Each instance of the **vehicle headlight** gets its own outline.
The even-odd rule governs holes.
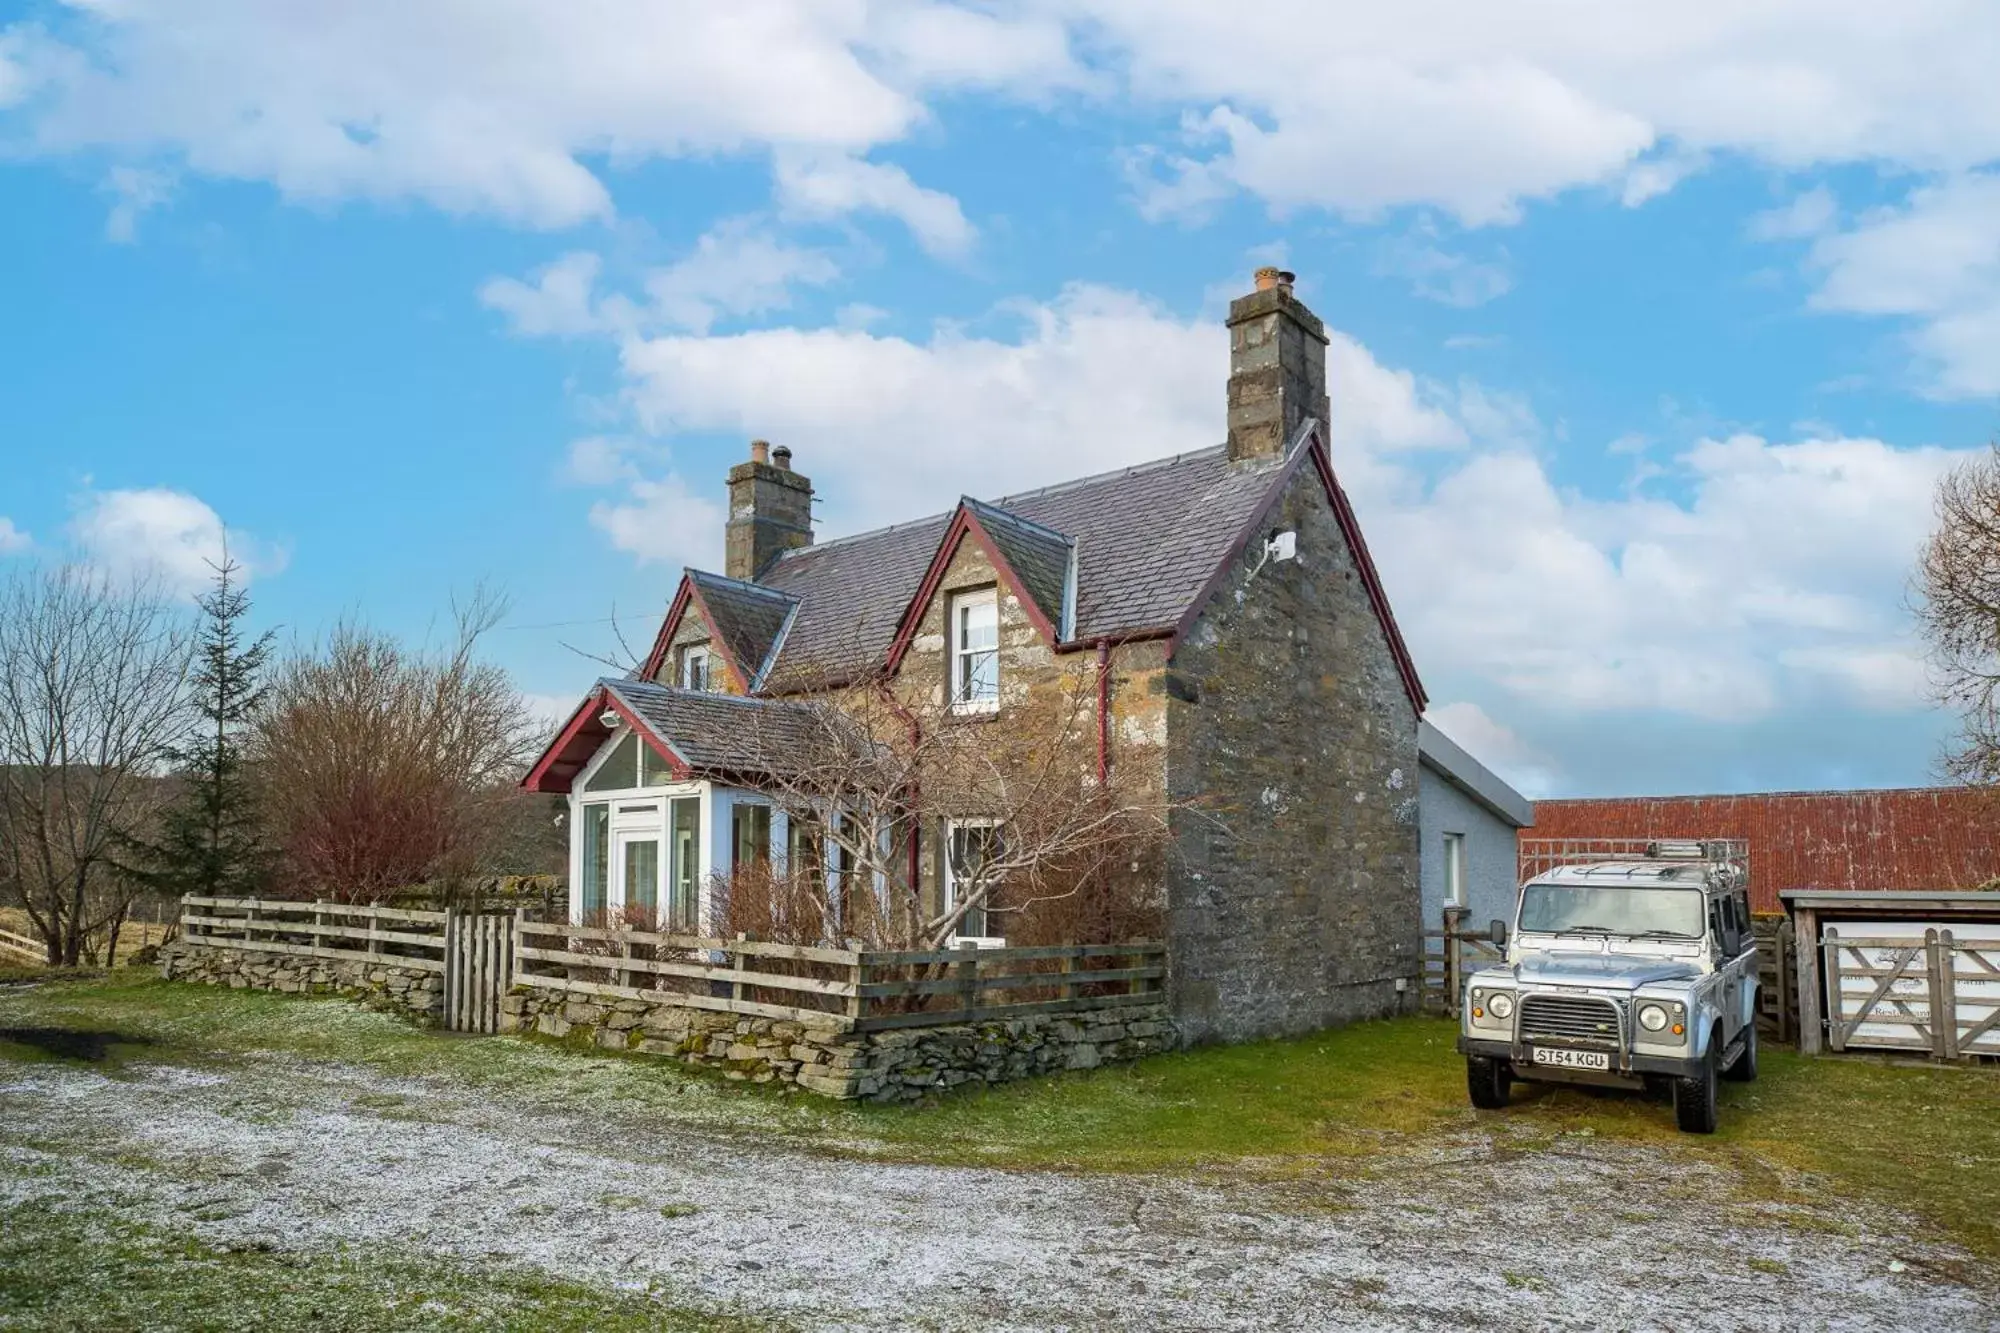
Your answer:
[[[1664,1029],[1669,1021],[1666,1009],[1657,1004],[1648,1003],[1641,1006],[1638,1015],[1639,1024],[1649,1032],[1658,1032]]]
[[[1511,1016],[1514,1010],[1514,999],[1512,995],[1506,992],[1495,992],[1489,997],[1487,1006],[1492,1015],[1496,1018],[1505,1020]]]

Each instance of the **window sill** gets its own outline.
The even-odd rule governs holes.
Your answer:
[[[988,722],[997,720],[1000,711],[997,703],[972,705],[964,704],[953,704],[949,710],[949,715],[953,720],[967,722]]]

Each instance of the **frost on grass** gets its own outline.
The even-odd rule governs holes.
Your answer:
[[[617,1062],[581,1061],[535,1047],[487,1042],[478,1053],[524,1075],[519,1091],[419,1070],[389,1075],[323,1060],[268,1056],[202,1072],[135,1064],[114,1075],[44,1064],[7,1074],[0,1095],[0,1204],[65,1200],[205,1243],[290,1254],[309,1266],[347,1246],[562,1277],[610,1292],[672,1289],[709,1304],[761,1311],[815,1328],[880,1329],[1435,1329],[1461,1326],[1702,1329],[1980,1325],[1987,1296],[1937,1280],[1929,1261],[1954,1258],[1910,1244],[1897,1220],[1743,1204],[1726,1169],[1642,1146],[1562,1143],[1499,1150],[1486,1136],[1447,1137],[1383,1170],[1324,1181],[1073,1176],[831,1160],[745,1129],[741,1099],[709,1124],[700,1088],[637,1095]]]

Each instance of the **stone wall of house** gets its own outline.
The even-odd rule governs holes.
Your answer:
[[[1056,652],[975,539],[967,538],[950,559],[936,595],[922,613],[895,683],[905,703],[928,715],[944,707],[949,693],[948,614],[953,595],[990,587],[997,590],[1000,707],[996,714],[968,716],[963,725],[1005,728],[1007,735],[1053,741],[1067,720],[1074,728],[1065,742],[1082,774],[1094,772],[1096,761],[1096,653],[1090,649]],[[1165,697],[1157,685],[1167,660],[1163,641],[1119,645],[1111,650],[1111,762],[1160,786],[1164,786]],[[925,910],[939,911],[942,880],[942,818],[928,818],[920,850],[920,880]],[[1072,702],[1080,697],[1084,707],[1072,713]],[[987,812],[936,812],[971,815]]]
[[[1284,494],[1179,646],[1161,687],[1167,696],[1169,792],[1198,806],[1176,817],[1176,856],[1169,865],[1172,1012],[1184,1041],[1230,1040],[1301,1031],[1415,1008],[1420,964],[1417,719],[1324,487],[1309,462],[1296,470]],[[1295,560],[1259,562],[1265,537],[1287,529],[1297,532]]]
[[[394,958],[368,957],[346,960],[221,948],[178,941],[163,947],[158,960],[163,979],[298,994],[324,994],[351,997],[430,1022],[442,1018],[443,982],[441,973],[396,965]]]
[[[684,648],[702,644],[710,649],[708,688],[714,691],[739,695],[745,692],[744,685],[730,668],[724,655],[716,648],[712,629],[696,604],[691,599],[670,641],[668,650],[654,679],[656,683],[678,687],[681,658]]]
[[[902,1102],[970,1083],[993,1083],[1129,1060],[1173,1049],[1177,1037],[1165,1005],[1136,1005],[963,1024],[854,1034],[833,1028],[691,1008],[670,1002],[578,996],[544,988],[518,987],[502,999],[502,1030],[585,1042],[603,1049],[656,1055],[721,1072],[728,1079],[758,1083],[785,1083],[830,1098]]]

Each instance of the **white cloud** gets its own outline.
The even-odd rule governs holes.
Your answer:
[[[1480,306],[1505,294],[1513,288],[1513,278],[1505,264],[1475,260],[1468,255],[1452,252],[1427,239],[1409,236],[1385,246],[1376,263],[1377,273],[1408,279],[1416,295],[1453,307],[1466,308]]]
[[[1838,218],[1839,206],[1831,191],[1822,185],[1799,194],[1782,206],[1756,215],[1751,221],[1749,232],[1753,239],[1775,241],[1813,238],[1829,231]]]
[[[1354,339],[1335,333],[1328,354],[1335,454],[1424,670],[1508,695],[1522,706],[1581,712],[1655,709],[1730,722],[1772,714],[1803,695],[1876,710],[1920,705],[1902,613],[1903,578],[1928,524],[1933,481],[1959,454],[1834,435],[1781,442],[1750,435],[1709,438],[1648,458],[1651,483],[1604,498],[1561,487],[1539,456],[1547,438],[1529,402],[1469,381],[1449,388],[1382,365]],[[648,431],[758,435],[789,443],[823,499],[822,528],[832,534],[943,509],[961,492],[992,496],[1220,441],[1225,366],[1221,338],[1207,320],[1184,321],[1129,293],[1076,285],[1047,305],[1021,305],[1016,336],[975,338],[945,327],[923,342],[843,328],[759,330],[722,337],[628,338],[622,348],[631,399]],[[672,478],[626,507],[680,512],[686,490]],[[652,519],[619,528],[621,546],[643,551],[637,528],[664,534],[678,524]]]
[[[104,190],[113,196],[115,201],[106,218],[105,236],[114,243],[129,244],[136,240],[138,219],[146,212],[167,202],[173,192],[173,179],[169,175],[126,165],[115,165],[107,173]]]
[[[669,472],[657,477],[635,476],[628,479],[624,499],[593,504],[589,521],[606,534],[614,548],[636,555],[642,564],[657,563],[718,568],[726,515],[721,505],[695,493],[677,473]]]
[[[653,315],[669,326],[705,332],[720,315],[758,315],[789,307],[794,286],[829,284],[839,277],[840,269],[828,255],[780,242],[745,219],[722,223],[700,238],[693,252],[672,265],[652,271],[643,282]]]
[[[529,282],[507,276],[490,278],[478,291],[482,304],[505,315],[513,332],[523,336],[577,337],[589,334],[632,333],[664,327],[705,332],[722,316],[762,314],[789,307],[795,286],[830,284],[841,272],[830,256],[777,240],[749,219],[727,219],[700,237],[691,251],[672,264],[647,270],[642,277],[643,299],[635,300],[617,292],[600,297],[597,288],[604,264],[600,256],[587,252],[570,253],[536,271]]]
[[[1906,317],[1914,323],[1910,342],[1929,373],[1928,388],[1944,397],[2000,395],[2000,172],[1963,174],[1914,191],[1904,206],[1871,213],[1849,229],[1821,237],[1812,248],[1809,263],[1822,277],[1812,301],[1817,309],[1836,312]]]
[[[0,555],[15,554],[29,549],[33,544],[30,534],[16,526],[12,520],[5,516],[0,516]]]
[[[1349,0],[1276,0],[1224,7],[1207,0],[1041,0],[1008,8],[946,0],[741,0],[610,0],[578,7],[509,0],[276,6],[253,0],[92,0],[85,20],[0,29],[0,103],[21,106],[29,146],[51,154],[94,150],[214,177],[267,181],[298,200],[404,199],[551,228],[613,213],[606,171],[651,158],[773,151],[812,163],[806,200],[840,194],[907,220],[931,246],[950,254],[971,237],[956,204],[866,157],[928,121],[939,98],[972,91],[1042,104],[1061,93],[1186,115],[1183,135],[1135,150],[1154,182],[1149,207],[1188,207],[1243,189],[1282,209],[1311,205],[1363,217],[1411,204],[1436,206],[1471,224],[1512,220],[1525,202],[1580,187],[1607,186],[1634,204],[1668,189],[1713,154],[1742,154],[1785,171],[1839,162],[1884,162],[1919,171],[1964,170],[2000,157],[2000,12],[1984,0],[1926,0],[1895,6],[1816,0],[1692,0],[1672,6],[1608,6],[1589,0],[1438,0],[1392,7]]]
[[[285,563],[283,554],[246,533],[227,529],[215,511],[195,495],[164,488],[91,491],[80,498],[69,535],[91,563],[117,574],[154,577],[172,591],[191,593],[207,588],[225,552],[243,566],[245,579],[277,573]]]
[[[1543,797],[1558,789],[1561,772],[1552,758],[1491,717],[1474,702],[1458,701],[1430,707],[1426,712],[1426,720],[1531,800]]]
[[[776,187],[779,204],[789,216],[807,219],[837,219],[853,213],[869,212],[890,215],[903,223],[928,253],[957,256],[969,249],[976,235],[955,197],[917,185],[902,168],[839,154],[786,152],[781,152],[776,161]]]
[[[795,146],[856,153],[900,137],[925,115],[918,91],[968,85],[1037,88],[1074,80],[1059,31],[1045,19],[946,14],[926,23],[927,11],[952,8],[919,1],[826,4],[811,0],[744,0],[723,6],[691,0],[611,0],[583,6],[550,6],[530,0],[453,0],[422,6],[379,0],[306,7],[223,0],[193,6],[162,0],[119,0],[43,38],[23,24],[0,33],[6,93],[26,107],[30,146],[46,153],[105,150],[131,158],[166,157],[199,175],[270,182],[291,199],[414,199],[454,213],[485,213],[535,227],[559,227],[612,214],[611,193],[593,165]]]
[[[530,283],[509,277],[494,277],[481,286],[479,296],[482,304],[505,315],[515,333],[532,337],[573,337],[605,331],[605,323],[595,306],[595,287],[603,262],[595,253],[577,252],[565,255],[538,270]]]
[[[1070,0],[1060,5],[1120,58],[1130,89],[1143,99],[1194,107],[1181,143],[1155,151],[1160,205],[1204,205],[1225,189],[1247,190],[1281,209],[1316,205],[1365,219],[1402,204],[1434,205],[1471,224],[1512,221],[1524,202],[1586,185],[1613,185],[1633,205],[1670,188],[1712,154],[1735,152],[1786,171],[1833,162],[1888,161],[1919,169],[1966,167],[2000,156],[2000,87],[1990,76],[2000,45],[2000,12],[1978,0],[1935,0],[1895,7],[1799,0],[1695,0],[1671,6],[1607,6],[1584,0],[1532,0],[1502,7],[1465,0],[1391,6],[1299,0],[1221,7],[1204,0]]]

